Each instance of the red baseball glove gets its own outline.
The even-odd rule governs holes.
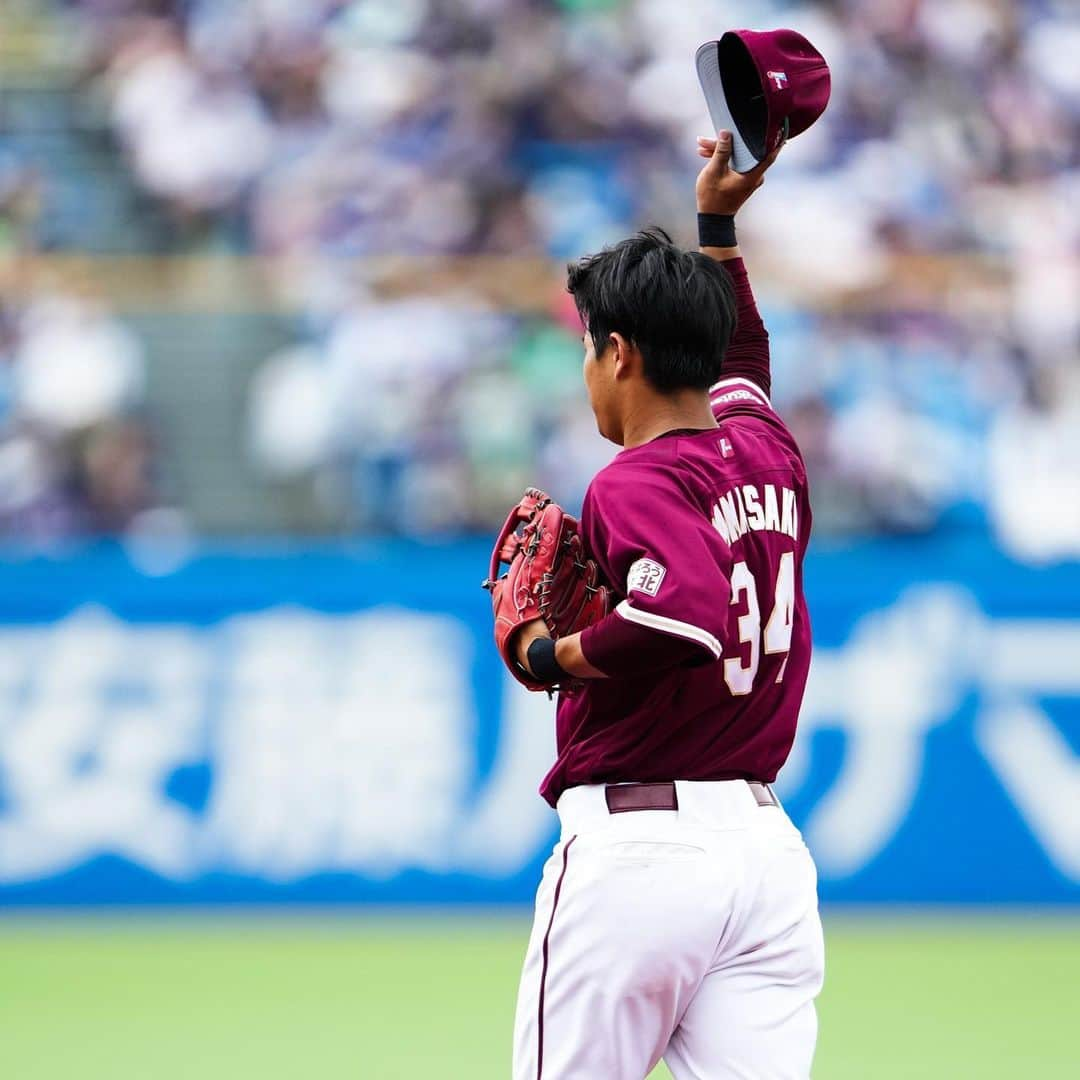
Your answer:
[[[611,608],[611,591],[601,583],[598,565],[585,555],[577,520],[568,514],[544,492],[530,487],[508,516],[493,548],[488,579],[483,584],[492,594],[496,644],[510,672],[530,690],[539,691],[553,688],[534,679],[517,661],[514,641],[517,630],[524,624],[542,618],[554,639],[578,632],[603,618]],[[509,563],[509,570],[499,578],[500,567]]]

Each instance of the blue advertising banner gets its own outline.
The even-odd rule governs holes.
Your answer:
[[[479,584],[488,555],[482,543],[377,545],[311,550],[200,552],[167,569],[112,547],[61,557],[6,560],[0,571],[0,904],[348,902],[488,903],[529,901],[556,833],[556,818],[535,791],[553,753],[552,704],[506,677],[490,644],[490,610]],[[1080,891],[1080,566],[1033,568],[1012,563],[980,538],[885,541],[814,553],[806,571],[817,648],[796,748],[777,788],[817,857],[823,900],[863,902],[1077,902]]]

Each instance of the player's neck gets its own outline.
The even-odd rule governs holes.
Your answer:
[[[708,392],[687,390],[670,395],[650,394],[632,407],[623,424],[622,447],[627,449],[642,445],[669,431],[681,429],[709,429],[717,426],[711,407]]]

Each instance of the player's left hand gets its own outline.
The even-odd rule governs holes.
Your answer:
[[[765,173],[777,158],[783,144],[779,145],[753,169],[745,173],[739,173],[731,168],[732,139],[730,131],[721,131],[716,138],[698,137],[698,155],[709,159],[696,180],[697,211],[701,213],[728,215],[735,214],[764,181]]]
[[[543,492],[531,487],[510,513],[496,539],[484,587],[491,591],[496,644],[510,672],[531,691],[546,691],[552,688],[534,677],[527,663],[527,647],[538,637],[568,638],[603,618],[611,608],[611,590],[601,583],[598,565],[586,555],[577,520],[566,513]],[[499,575],[502,564],[509,564],[508,573]]]

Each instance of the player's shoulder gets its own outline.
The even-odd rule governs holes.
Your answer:
[[[589,486],[589,491],[595,494],[602,494],[612,490],[621,489],[629,485],[650,484],[657,482],[668,469],[671,461],[675,459],[673,447],[664,440],[658,440],[656,446],[651,445],[635,448],[636,452],[631,455],[623,451],[595,474]]]
[[[801,454],[794,437],[783,420],[773,407],[768,394],[755,382],[744,377],[734,377],[715,384],[710,391],[710,401],[714,417],[721,428],[744,429],[757,435],[759,445],[772,448],[786,456],[792,454],[801,459]]]
[[[586,500],[603,503],[610,499],[631,496],[636,493],[678,488],[677,472],[680,458],[678,439],[661,437],[630,451],[622,451],[609,463],[595,474],[586,492]]]

